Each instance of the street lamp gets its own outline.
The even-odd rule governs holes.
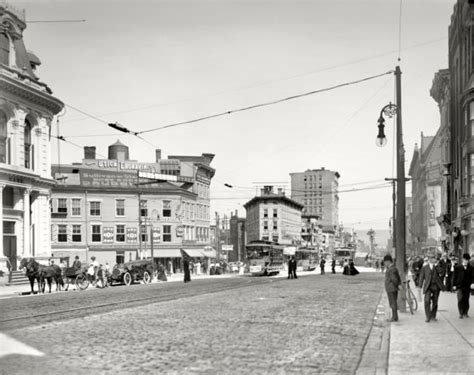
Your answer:
[[[401,78],[401,71],[399,66],[396,66],[394,73],[396,80],[396,104],[390,103],[382,108],[378,121],[378,127],[379,131],[376,142],[377,146],[382,146],[386,144],[386,138],[384,132],[385,120],[384,115],[390,118],[396,115],[396,144],[397,166],[397,188],[396,211],[396,265],[399,271],[401,279],[404,281],[406,277],[406,206],[405,187],[406,183],[405,174],[405,152],[403,142],[402,133]],[[398,298],[398,307],[401,312],[406,312],[406,285],[402,283],[400,292]]]

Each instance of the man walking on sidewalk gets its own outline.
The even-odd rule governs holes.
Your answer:
[[[391,255],[385,255],[383,260],[384,264],[387,268],[385,275],[385,287],[389,302],[389,304],[392,310],[392,317],[387,321],[394,322],[398,321],[398,308],[397,303],[398,293],[399,287],[401,283],[401,279],[398,270],[394,264]]]
[[[438,271],[435,264],[436,258],[434,254],[428,255],[428,264],[424,265],[420,273],[420,277],[419,284],[420,288],[422,288],[424,296],[424,306],[427,324],[430,320],[437,321],[436,317],[438,306],[438,301],[439,295],[441,290],[445,291],[444,285],[440,278]]]
[[[461,265],[457,265],[454,269],[453,284],[453,290],[457,291],[458,306],[459,314],[459,318],[462,319],[467,316],[468,318],[469,302],[471,286],[474,282],[474,271],[473,267],[469,263],[470,255],[466,253],[463,256]]]

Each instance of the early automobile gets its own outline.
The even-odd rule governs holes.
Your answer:
[[[151,259],[145,259],[143,260],[136,260],[124,263],[116,264],[113,268],[111,274],[108,279],[109,284],[119,283],[121,284],[130,285],[134,282],[142,281],[146,284],[150,283],[155,272],[155,268],[152,263]]]

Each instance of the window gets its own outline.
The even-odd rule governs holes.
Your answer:
[[[67,242],[67,226],[65,225],[58,225],[58,229],[57,242]]]
[[[125,216],[125,200],[123,199],[116,199],[116,216]]]
[[[72,201],[72,216],[80,216],[81,214],[81,199],[73,198]]]
[[[2,112],[0,112],[0,163],[9,163],[8,150],[7,146],[8,144],[7,120],[7,119],[6,115]]]
[[[116,225],[116,242],[125,242],[125,225]]]
[[[6,186],[3,191],[3,197],[2,195],[3,201],[3,207],[6,208],[14,208],[14,191],[13,187],[9,186]]]
[[[263,226],[264,230],[268,230],[268,221],[264,221]]]
[[[91,203],[90,201],[90,216],[100,216],[101,214],[101,202],[96,201],[92,201]]]
[[[272,241],[276,243],[278,243],[279,239],[279,236],[278,235],[274,235],[273,237],[272,235]]]
[[[101,242],[101,226],[99,225],[92,225],[92,242]]]
[[[278,222],[279,221],[275,220],[273,222],[273,230],[277,230],[278,228]]]
[[[268,209],[265,208],[264,210],[263,217],[266,218],[268,217]]]
[[[165,200],[163,201],[163,205],[162,216],[165,217],[170,217],[172,216],[171,205],[171,201]]]
[[[147,201],[148,200],[140,200],[140,214],[142,217],[146,217],[148,216]]]
[[[277,209],[273,209],[273,217],[276,218],[278,217],[278,210]]]
[[[81,229],[81,225],[73,225],[72,228],[72,241],[75,242],[81,242],[82,240]]]
[[[474,101],[471,101],[469,104],[469,119],[471,130],[471,137],[474,137]]]
[[[171,226],[169,225],[164,225],[163,228],[163,242],[171,242]]]
[[[24,164],[25,168],[30,169],[34,169],[33,148],[33,146],[31,142],[31,132],[32,128],[30,123],[26,118],[24,125]]]
[[[148,242],[148,231],[146,225],[141,225],[141,241],[144,242]]]
[[[58,207],[57,212],[60,213],[67,213],[67,199],[63,198],[59,198],[58,201]]]
[[[262,236],[262,240],[264,241],[268,241],[269,240],[269,236],[265,235],[266,236]]]

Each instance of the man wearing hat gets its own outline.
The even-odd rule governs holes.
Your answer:
[[[419,287],[422,288],[424,296],[424,306],[427,323],[431,321],[437,321],[436,315],[438,308],[438,299],[441,290],[446,290],[436,267],[436,258],[435,254],[428,254],[428,263],[422,267],[420,274]]]
[[[385,274],[385,287],[387,294],[390,306],[392,310],[392,317],[387,321],[394,322],[398,321],[398,308],[397,303],[398,293],[399,287],[401,283],[401,279],[398,270],[393,262],[392,256],[388,254],[385,255],[383,260],[384,264],[387,268]]]
[[[454,268],[453,283],[453,288],[457,293],[459,316],[460,320],[461,319],[469,317],[468,314],[469,306],[469,302],[471,287],[474,287],[474,268],[469,264],[470,258],[470,254],[464,253],[462,259],[462,264],[458,265]]]

